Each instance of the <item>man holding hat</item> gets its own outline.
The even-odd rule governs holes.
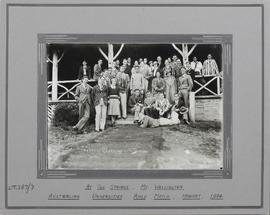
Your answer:
[[[72,128],[75,130],[79,133],[82,133],[82,130],[83,128],[86,124],[90,116],[90,106],[91,102],[90,95],[92,91],[92,87],[91,86],[87,84],[88,80],[88,78],[86,75],[82,77],[82,82],[76,89],[75,98],[78,103],[79,109],[79,122]]]
[[[180,98],[179,94],[176,93],[174,96],[174,103],[171,109],[171,119],[175,121],[179,121],[178,120],[182,121],[182,120],[187,124],[189,124],[188,119],[188,111],[189,109],[185,107],[185,104],[182,98]],[[177,113],[177,117],[176,115]]]

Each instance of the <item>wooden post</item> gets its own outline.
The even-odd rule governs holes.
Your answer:
[[[221,94],[220,81],[221,79],[218,75],[217,78],[217,94],[220,95]]]
[[[188,48],[187,44],[182,44],[182,48],[183,56],[182,54],[183,60],[183,65],[185,66],[188,61],[189,61]]]
[[[113,61],[116,60],[117,56],[118,57],[122,50],[124,46],[124,43],[122,43],[120,48],[116,54],[114,56],[114,48],[113,44],[109,43],[108,44],[108,53],[107,55],[103,52],[101,48],[99,48],[100,53],[102,54],[104,58],[108,61],[108,67],[112,67]]]
[[[196,48],[197,44],[194,44],[190,50],[188,50],[188,45],[187,43],[183,43],[182,46],[182,50],[179,49],[181,48],[178,48],[173,42],[172,45],[177,52],[182,56],[183,60],[183,65],[184,67],[189,60],[189,57],[195,48]]]
[[[191,122],[194,123],[195,121],[195,92],[190,92],[189,97],[190,108],[189,109],[189,117]]]
[[[114,56],[114,53],[113,44],[109,43],[108,46],[108,67],[111,67],[114,59],[113,60]]]
[[[53,53],[52,66],[52,101],[57,101],[58,93],[58,89],[57,85],[58,81],[58,56],[56,52]]]

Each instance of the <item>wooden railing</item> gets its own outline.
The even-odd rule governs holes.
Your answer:
[[[46,83],[48,83],[47,87],[48,93],[48,102],[51,103],[71,102],[73,102],[76,100],[74,99],[76,87],[81,84],[80,80],[66,80],[64,81],[58,81],[57,84],[57,91],[54,91],[52,88],[52,82],[50,81]],[[96,81],[92,79],[88,81],[91,83],[97,82]]]
[[[195,78],[194,83],[194,87],[193,87],[195,95],[195,98],[199,98],[208,97],[208,98],[215,97],[221,97],[222,93],[222,87],[223,77],[219,76],[203,76],[197,75]],[[58,81],[57,84],[57,92],[52,91],[52,83],[53,82],[49,81],[47,86],[48,94],[48,99],[49,103],[54,103],[71,102],[75,101],[74,97],[76,88],[80,83],[80,81],[78,80],[66,80],[62,81]],[[94,84],[95,80],[91,79],[89,84]],[[54,98],[56,99],[51,99]]]
[[[195,98],[222,98],[222,85],[223,77],[219,76],[204,76],[196,75],[194,82],[194,92],[190,92],[190,117],[192,121],[195,121]],[[55,109],[57,104],[61,103],[76,102],[76,100],[74,99],[76,87],[80,84],[80,80],[67,80],[65,81],[58,81],[57,86],[56,93],[52,89],[52,83],[53,82],[49,81],[47,86],[48,92],[48,119],[49,125],[53,118]],[[95,84],[95,80],[89,80],[90,84],[93,85]]]
[[[221,76],[210,75],[206,76],[196,75],[195,78],[193,85],[194,85],[193,87],[195,94],[195,98],[199,98],[208,97],[208,98],[215,97],[221,97],[222,95],[222,91],[223,77]]]

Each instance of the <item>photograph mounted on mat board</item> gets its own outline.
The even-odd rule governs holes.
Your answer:
[[[1,64],[4,77],[0,82],[6,96],[6,122],[4,151],[5,165],[1,213],[5,214],[44,213],[74,213],[71,211],[105,214],[115,210],[123,214],[162,214],[165,210],[172,214],[268,214],[269,202],[269,172],[266,148],[267,136],[262,125],[267,124],[268,115],[264,108],[264,93],[270,92],[266,86],[268,65],[264,60],[264,13],[263,5],[245,4],[230,5],[209,1],[204,3],[137,3],[107,3],[58,1],[50,2],[6,0],[4,11],[6,37],[3,41],[5,63]]]
[[[88,177],[87,172],[99,171],[106,175],[105,171],[116,170],[115,175],[120,177],[124,170],[136,172],[151,178],[151,171],[159,170],[158,175],[168,177],[168,173],[161,170],[170,170],[173,177],[204,177],[209,174],[218,177],[231,177],[230,143],[224,140],[224,117],[223,110],[225,89],[229,84],[224,83],[224,73],[231,74],[231,35],[184,35],[166,36],[147,36],[148,40],[143,40],[143,36],[138,36],[122,41],[110,41],[116,37],[105,36],[109,42],[93,41],[90,35],[74,35],[78,38],[75,44],[73,35],[60,42],[58,35],[39,35],[40,68],[48,75],[42,80],[44,89],[38,89],[46,91],[47,115],[47,136],[39,149],[43,151],[44,156],[38,159],[44,168],[39,168],[40,177],[56,177],[54,170],[74,173],[73,177]],[[229,102],[229,89],[225,101]],[[227,115],[227,124],[231,121]],[[54,41],[53,37],[58,39]]]

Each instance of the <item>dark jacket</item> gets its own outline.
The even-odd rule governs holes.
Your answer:
[[[163,79],[164,75],[163,69],[162,69],[158,67],[156,71],[156,73],[155,71],[155,69],[152,70],[152,73],[153,77],[156,77],[156,74],[158,71],[160,73],[160,77],[162,77]],[[154,75],[154,71],[155,73]]]
[[[93,87],[92,94],[92,98],[95,106],[99,105],[100,103],[101,98],[103,98],[104,104],[105,105],[109,104],[108,103],[108,89],[105,85],[101,90],[99,86],[100,85],[97,85]]]
[[[83,66],[80,66],[78,74],[78,79],[81,80],[84,74]],[[91,70],[89,66],[87,66],[86,69],[86,74],[90,80],[92,78],[92,74]]]
[[[138,97],[134,94],[131,96],[130,97],[128,102],[128,106],[131,108],[132,108],[137,104],[143,104],[143,97],[144,96],[140,95]]]
[[[131,76],[131,68],[132,70],[131,66],[127,65],[124,72],[125,73],[129,75],[129,79]]]

